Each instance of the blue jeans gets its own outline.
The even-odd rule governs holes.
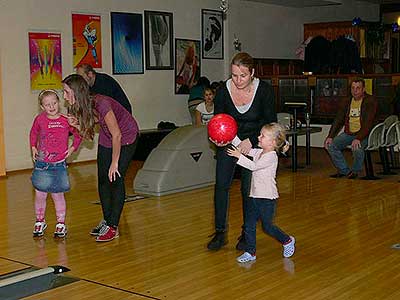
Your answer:
[[[237,159],[228,155],[225,151],[225,147],[218,147],[217,151],[216,180],[214,197],[215,213],[215,230],[221,232],[227,230],[227,217],[229,205],[229,192],[232,182],[234,176]],[[251,176],[252,174],[250,170],[241,167],[241,184],[242,204],[244,223],[245,221],[248,201],[248,196],[250,192]]]
[[[70,190],[70,184],[68,176],[67,165],[65,161],[54,163],[39,161],[35,161],[34,168],[31,179],[33,185],[35,189],[42,192],[53,193],[61,193],[66,192]]]
[[[352,135],[349,135],[345,133],[341,133],[340,135],[336,136],[333,140],[332,144],[328,148],[328,152],[334,165],[337,169],[340,174],[347,175],[351,171],[358,173],[362,172],[363,163],[365,155],[364,149],[366,148],[368,141],[367,137],[361,141],[361,148],[356,150],[352,150],[353,156],[353,165],[351,169],[349,167],[345,159],[343,154],[343,150],[352,143],[356,136]]]
[[[274,218],[276,210],[277,203],[277,199],[253,198],[249,196],[246,214],[245,232],[246,246],[246,252],[254,255],[256,252],[256,226],[259,218],[261,219],[263,230],[268,234],[278,240],[282,245],[290,240],[290,236],[285,233],[278,227],[273,223]]]

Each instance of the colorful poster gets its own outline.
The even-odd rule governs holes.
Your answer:
[[[61,79],[62,81],[61,45],[61,33],[49,33],[29,32],[30,73],[31,85],[31,90],[56,89],[62,89]]]
[[[72,21],[73,43],[73,66],[74,68],[83,63],[88,64],[95,68],[102,68],[101,37],[101,17],[97,15],[72,14]]]

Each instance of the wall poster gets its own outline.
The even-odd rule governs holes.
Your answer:
[[[61,33],[33,32],[28,32],[29,40],[30,71],[31,90],[56,89],[62,89],[62,83],[61,85],[62,75],[61,48]]]

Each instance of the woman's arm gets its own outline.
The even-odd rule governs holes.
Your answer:
[[[108,128],[108,129],[112,136],[112,161],[109,170],[108,174],[110,182],[115,181],[117,175],[120,176],[120,174],[118,170],[118,163],[120,155],[121,147],[121,132],[118,123],[114,114],[112,110],[111,110],[105,115],[104,120]]]

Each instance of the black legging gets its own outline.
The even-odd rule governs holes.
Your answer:
[[[215,227],[216,231],[226,231],[227,223],[227,217],[229,205],[229,190],[231,186],[235,170],[237,159],[228,155],[225,151],[225,148],[217,148],[217,155],[216,179],[214,199],[215,211]],[[245,224],[245,215],[250,189],[252,171],[241,167],[241,190],[242,198],[243,220]]]
[[[118,163],[118,170],[121,176],[117,176],[116,180],[112,182],[109,182],[108,173],[112,160],[112,148],[107,148],[98,144],[97,162],[98,172],[98,191],[102,207],[104,220],[107,222],[107,225],[117,227],[119,223],[120,216],[124,205],[125,197],[125,189],[124,178],[130,162],[132,160],[137,144],[137,139],[133,144],[121,146],[120,156]]]

